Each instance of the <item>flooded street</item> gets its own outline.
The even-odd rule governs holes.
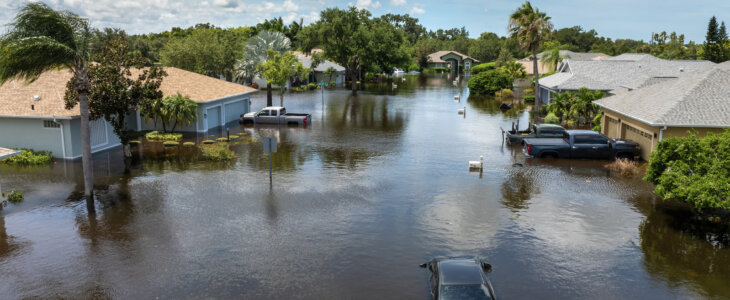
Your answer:
[[[499,127],[508,128],[519,119],[524,128],[530,116],[521,103],[503,114],[496,100],[467,99],[467,91],[444,77],[409,77],[393,90],[390,85],[374,86],[354,97],[346,90],[300,93],[286,94],[284,103],[288,111],[313,114],[310,128],[247,127],[231,124],[231,133],[251,134],[251,138],[231,146],[239,157],[232,163],[203,162],[186,155],[174,155],[154,145],[142,145],[144,154],[125,167],[120,148],[95,155],[97,214],[89,218],[84,199],[80,161],[38,168],[18,168],[0,165],[0,183],[3,191],[14,188],[24,192],[26,201],[6,207],[0,214],[0,294],[2,299],[39,298],[185,299],[189,298],[348,299],[429,299],[427,272],[417,266],[436,256],[483,256],[494,266],[490,277],[497,293],[502,299],[730,298],[730,236],[693,223],[685,206],[655,198],[651,185],[636,177],[627,179],[602,168],[606,161],[524,159],[520,148],[503,145]],[[269,162],[262,149],[262,136],[276,136],[279,150],[273,156],[273,185],[269,186]],[[468,172],[468,161],[480,159],[484,155],[484,172]],[[252,101],[254,111],[265,105],[266,92],[259,92]],[[460,103],[454,100],[455,94],[462,94]],[[466,116],[456,114],[465,107]]]

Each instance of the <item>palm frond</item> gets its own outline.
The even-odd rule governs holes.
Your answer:
[[[39,77],[43,72],[60,67],[73,67],[76,52],[72,48],[49,37],[41,36],[0,41],[0,83],[4,83],[8,80],[15,78],[22,78],[30,83]]]

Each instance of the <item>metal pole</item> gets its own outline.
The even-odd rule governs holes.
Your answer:
[[[269,152],[269,159],[270,175],[270,184],[272,181],[272,154],[273,153]],[[270,141],[269,144],[270,145],[271,145]]]

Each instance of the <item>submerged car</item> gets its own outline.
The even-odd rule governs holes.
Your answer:
[[[487,275],[491,270],[491,265],[478,258],[437,258],[420,265],[420,267],[429,269],[429,277],[430,291],[433,299],[445,300],[450,299],[496,299],[495,292]]]

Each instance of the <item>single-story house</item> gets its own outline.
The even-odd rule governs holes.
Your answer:
[[[22,80],[10,80],[0,87],[0,147],[25,148],[51,151],[56,158],[73,159],[81,156],[80,114],[78,104],[71,110],[65,109],[64,96],[67,83],[72,75],[68,70],[54,70],[43,73],[36,81],[29,84]],[[179,93],[192,99],[198,104],[197,122],[191,126],[184,126],[178,131],[206,132],[231,122],[237,122],[240,114],[250,112],[250,94],[256,91],[252,88],[187,71],[166,66],[167,76],[163,79],[160,89],[166,97]],[[118,146],[121,142],[105,119],[98,119],[90,122],[92,152],[97,152]],[[142,118],[136,110],[127,117],[127,125],[130,130],[147,130],[162,129],[160,124],[155,127],[153,121]]]
[[[344,67],[336,63],[329,60],[324,60],[315,67],[310,75],[308,79],[308,82],[318,83],[323,81],[328,83],[335,80],[336,85],[340,86],[345,84],[346,76]],[[305,68],[312,68],[312,56],[298,51],[292,52],[296,55]],[[332,77],[325,75],[325,71],[331,67],[335,69],[336,73]]]
[[[602,107],[604,113],[601,129],[602,133],[609,137],[630,139],[641,144],[641,157],[646,161],[658,142],[667,137],[686,136],[688,131],[695,130],[701,137],[710,132],[720,132],[725,128],[730,127],[730,62],[725,62],[706,69],[692,72],[673,78],[666,78],[636,89],[594,101],[594,103]]]
[[[712,62],[700,60],[668,60],[657,58],[648,54],[638,54],[628,53],[601,60],[583,60],[565,59],[559,67],[557,73],[540,79],[538,91],[542,102],[547,104],[553,95],[562,93],[566,91],[575,91],[583,87],[592,90],[599,90],[611,94],[617,94],[631,88],[630,85],[644,86],[644,82],[653,81],[657,78],[676,78],[682,75],[693,71],[706,69],[716,65]]]
[[[565,59],[580,60],[604,60],[610,58],[612,56],[601,53],[579,52],[575,52],[568,50],[559,50],[559,55]],[[517,61],[517,63],[522,64],[524,67],[528,76],[534,75],[534,70],[532,60],[532,56],[529,56]],[[538,66],[538,74],[545,74],[553,71],[548,67],[546,63],[539,61],[542,56],[542,52],[537,54]]]
[[[479,62],[479,61],[473,58],[463,54],[456,51],[439,51],[428,55],[428,68],[439,67],[448,67],[454,70],[460,71],[465,70],[469,70]]]

